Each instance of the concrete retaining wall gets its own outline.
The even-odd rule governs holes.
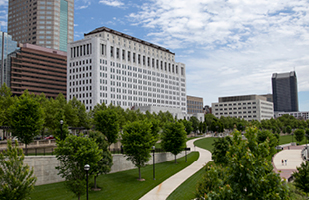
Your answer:
[[[37,178],[36,186],[37,185],[39,185],[52,183],[64,181],[65,180],[58,175],[57,176],[58,171],[54,168],[59,165],[59,163],[55,156],[25,156],[25,158],[24,163],[29,165],[29,167],[34,169],[34,174]],[[136,168],[132,163],[131,161],[126,160],[125,156],[121,154],[116,154],[114,155],[113,156],[113,165],[110,173],[132,169]],[[155,162],[157,163],[174,160],[174,155],[170,153],[155,153]],[[177,158],[179,158],[185,156],[185,152],[183,152],[179,154],[178,153]],[[152,164],[153,162],[152,154],[151,152],[151,157],[148,163],[148,164]]]

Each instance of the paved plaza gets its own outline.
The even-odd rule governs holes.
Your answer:
[[[301,145],[299,146],[285,146],[283,150],[276,154],[273,158],[273,162],[274,170],[278,173],[280,173],[281,178],[288,179],[295,170],[296,172],[296,167],[299,167],[303,161],[302,157],[301,156],[301,151],[304,147],[306,145]],[[282,165],[282,160],[284,161],[283,164]],[[285,162],[286,159],[287,162]]]

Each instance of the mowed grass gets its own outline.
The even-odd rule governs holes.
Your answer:
[[[288,135],[280,135],[279,143],[280,145],[283,144],[287,144],[292,142],[292,135],[286,134]],[[306,137],[302,138],[304,139],[298,144],[303,145],[301,144],[306,144]],[[295,134],[294,136],[293,141],[294,142],[298,143],[295,138]]]
[[[195,146],[211,151],[209,152],[213,152],[214,146],[213,148],[213,144],[216,138],[212,137],[208,137],[206,138],[205,138],[195,141],[194,144]]]
[[[189,178],[184,182],[175,190],[168,196],[167,200],[180,200],[178,199],[185,200],[190,200],[195,198],[195,193],[197,185],[198,182],[202,181],[203,176],[205,172],[205,171],[204,167],[197,172]]]
[[[94,200],[110,199],[117,200],[132,200],[141,198],[145,194],[153,188],[174,174],[185,168],[193,162],[197,160],[199,156],[199,152],[193,152],[187,155],[187,163],[184,157],[177,160],[177,164],[172,161],[161,163],[155,165],[156,180],[153,180],[153,165],[149,165],[145,167],[141,168],[141,174],[145,181],[137,181],[138,175],[138,169],[134,169],[110,174],[102,175],[97,178],[97,185],[103,189],[100,191],[89,191],[89,199]],[[43,185],[39,186],[35,186],[35,190],[31,194],[31,200],[66,200],[77,199],[77,197],[71,192],[66,189],[64,182],[59,182],[61,183],[56,183]],[[86,199],[85,194],[80,199]],[[89,182],[94,182],[91,178]]]

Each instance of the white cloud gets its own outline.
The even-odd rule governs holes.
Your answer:
[[[0,0],[0,6],[8,6],[8,0]]]
[[[98,2],[109,6],[117,7],[121,7],[124,6],[124,3],[118,0],[101,0]]]
[[[129,18],[136,25],[144,26],[147,30],[149,39],[153,42],[176,51],[176,60],[186,63],[187,83],[187,93],[192,95],[203,96],[206,103],[215,102],[221,96],[271,93],[271,73],[292,71],[295,67],[298,78],[299,91],[309,91],[309,84],[306,76],[309,72],[309,14],[309,2],[305,0],[261,0],[257,1],[243,0],[169,0],[149,0],[141,6],[139,12],[130,14]]]

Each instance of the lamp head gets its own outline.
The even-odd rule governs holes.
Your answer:
[[[91,170],[90,169],[90,165],[88,164],[87,164],[84,166],[84,170],[87,171]]]

